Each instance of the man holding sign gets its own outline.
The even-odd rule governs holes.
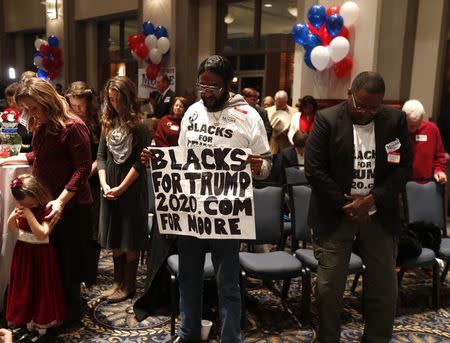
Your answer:
[[[252,176],[256,179],[264,179],[269,175],[271,166],[268,141],[263,122],[258,113],[246,103],[242,96],[230,94],[229,90],[234,73],[230,62],[223,57],[215,55],[207,58],[199,65],[197,88],[201,95],[201,100],[189,107],[181,123],[179,146],[189,148],[200,147],[219,148],[223,149],[200,149],[186,149],[186,153],[191,155],[181,160],[197,161],[204,166],[214,164],[216,169],[225,168],[224,163],[231,171],[234,164],[234,173],[240,173],[236,196],[245,195],[246,191],[250,191],[243,166],[243,161],[249,165]],[[178,244],[180,263],[180,311],[181,323],[177,342],[199,342],[201,325],[203,269],[206,251],[211,251],[217,282],[221,323],[221,342],[240,343],[240,319],[241,303],[239,287],[239,249],[240,243],[238,239],[233,239],[233,234],[245,230],[244,225],[239,222],[235,225],[229,222],[220,231],[226,239],[201,239],[184,235],[179,236]],[[161,153],[168,153],[168,151],[144,149],[140,160],[147,163],[151,154],[153,163],[164,163]],[[213,202],[208,204],[202,208],[213,211],[209,216],[214,220],[222,217],[218,204]],[[234,203],[241,213],[247,213],[248,205],[243,199]],[[232,178],[234,174],[227,175],[222,173],[222,177]],[[204,237],[197,232],[196,237]],[[214,226],[215,234],[219,231]],[[247,149],[252,153],[247,155]]]

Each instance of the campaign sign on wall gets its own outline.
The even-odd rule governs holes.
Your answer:
[[[157,91],[156,84],[156,80],[151,80],[147,77],[145,68],[138,68],[138,97],[144,99],[149,99],[149,94],[153,91]],[[170,80],[170,84],[169,88],[175,92],[176,82],[176,71],[175,67],[169,67],[165,68],[161,68],[160,73],[166,73]]]
[[[255,239],[255,232],[253,190],[250,166],[246,161],[251,149],[229,148],[217,148],[197,147],[193,148],[179,147],[152,149],[153,156],[151,160],[152,178],[155,193],[156,215],[161,234],[171,234],[192,236],[203,239]]]

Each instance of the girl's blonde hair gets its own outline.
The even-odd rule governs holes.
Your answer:
[[[65,94],[66,100],[70,103],[70,96],[79,99],[85,99],[87,107],[86,120],[86,124],[90,130],[90,131],[95,143],[99,143],[99,134],[100,126],[99,109],[97,97],[96,93],[90,88],[86,82],[82,81],[77,81],[70,84]]]
[[[11,190],[12,194],[17,201],[21,201],[27,196],[37,200],[40,206],[44,206],[53,199],[50,193],[33,175],[29,174],[22,174],[15,178],[11,182]]]
[[[135,132],[138,126],[142,124],[142,115],[140,112],[140,107],[137,101],[137,91],[135,83],[125,76],[116,76],[116,77],[109,79],[106,84],[104,90],[104,109],[101,118],[102,128],[106,137],[108,136],[112,129],[117,125],[119,120],[122,120],[124,124],[128,126],[133,133]],[[109,95],[109,90],[114,90],[118,92],[119,96],[119,105],[122,113],[122,118],[119,118],[119,113],[116,112],[112,105]]]
[[[37,102],[42,108],[48,118],[47,133],[52,134],[57,134],[66,128],[66,124],[76,118],[75,114],[71,113],[67,102],[64,97],[59,95],[50,83],[40,78],[27,78],[21,82],[15,94],[15,102],[21,107],[23,107],[22,101],[26,98],[30,98]],[[31,131],[35,131],[39,128],[39,124],[31,115],[29,119],[29,126]]]

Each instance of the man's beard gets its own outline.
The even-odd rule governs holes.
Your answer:
[[[227,87],[224,87],[223,93],[217,98],[212,96],[208,97],[207,97],[203,95],[201,97],[203,101],[204,106],[206,107],[208,112],[216,112],[222,109],[224,104],[227,102],[229,96],[229,92]]]

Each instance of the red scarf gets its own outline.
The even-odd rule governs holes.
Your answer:
[[[314,121],[314,115],[306,116],[307,115],[302,115],[300,116],[299,129],[302,131],[306,133],[309,133],[312,129]]]

